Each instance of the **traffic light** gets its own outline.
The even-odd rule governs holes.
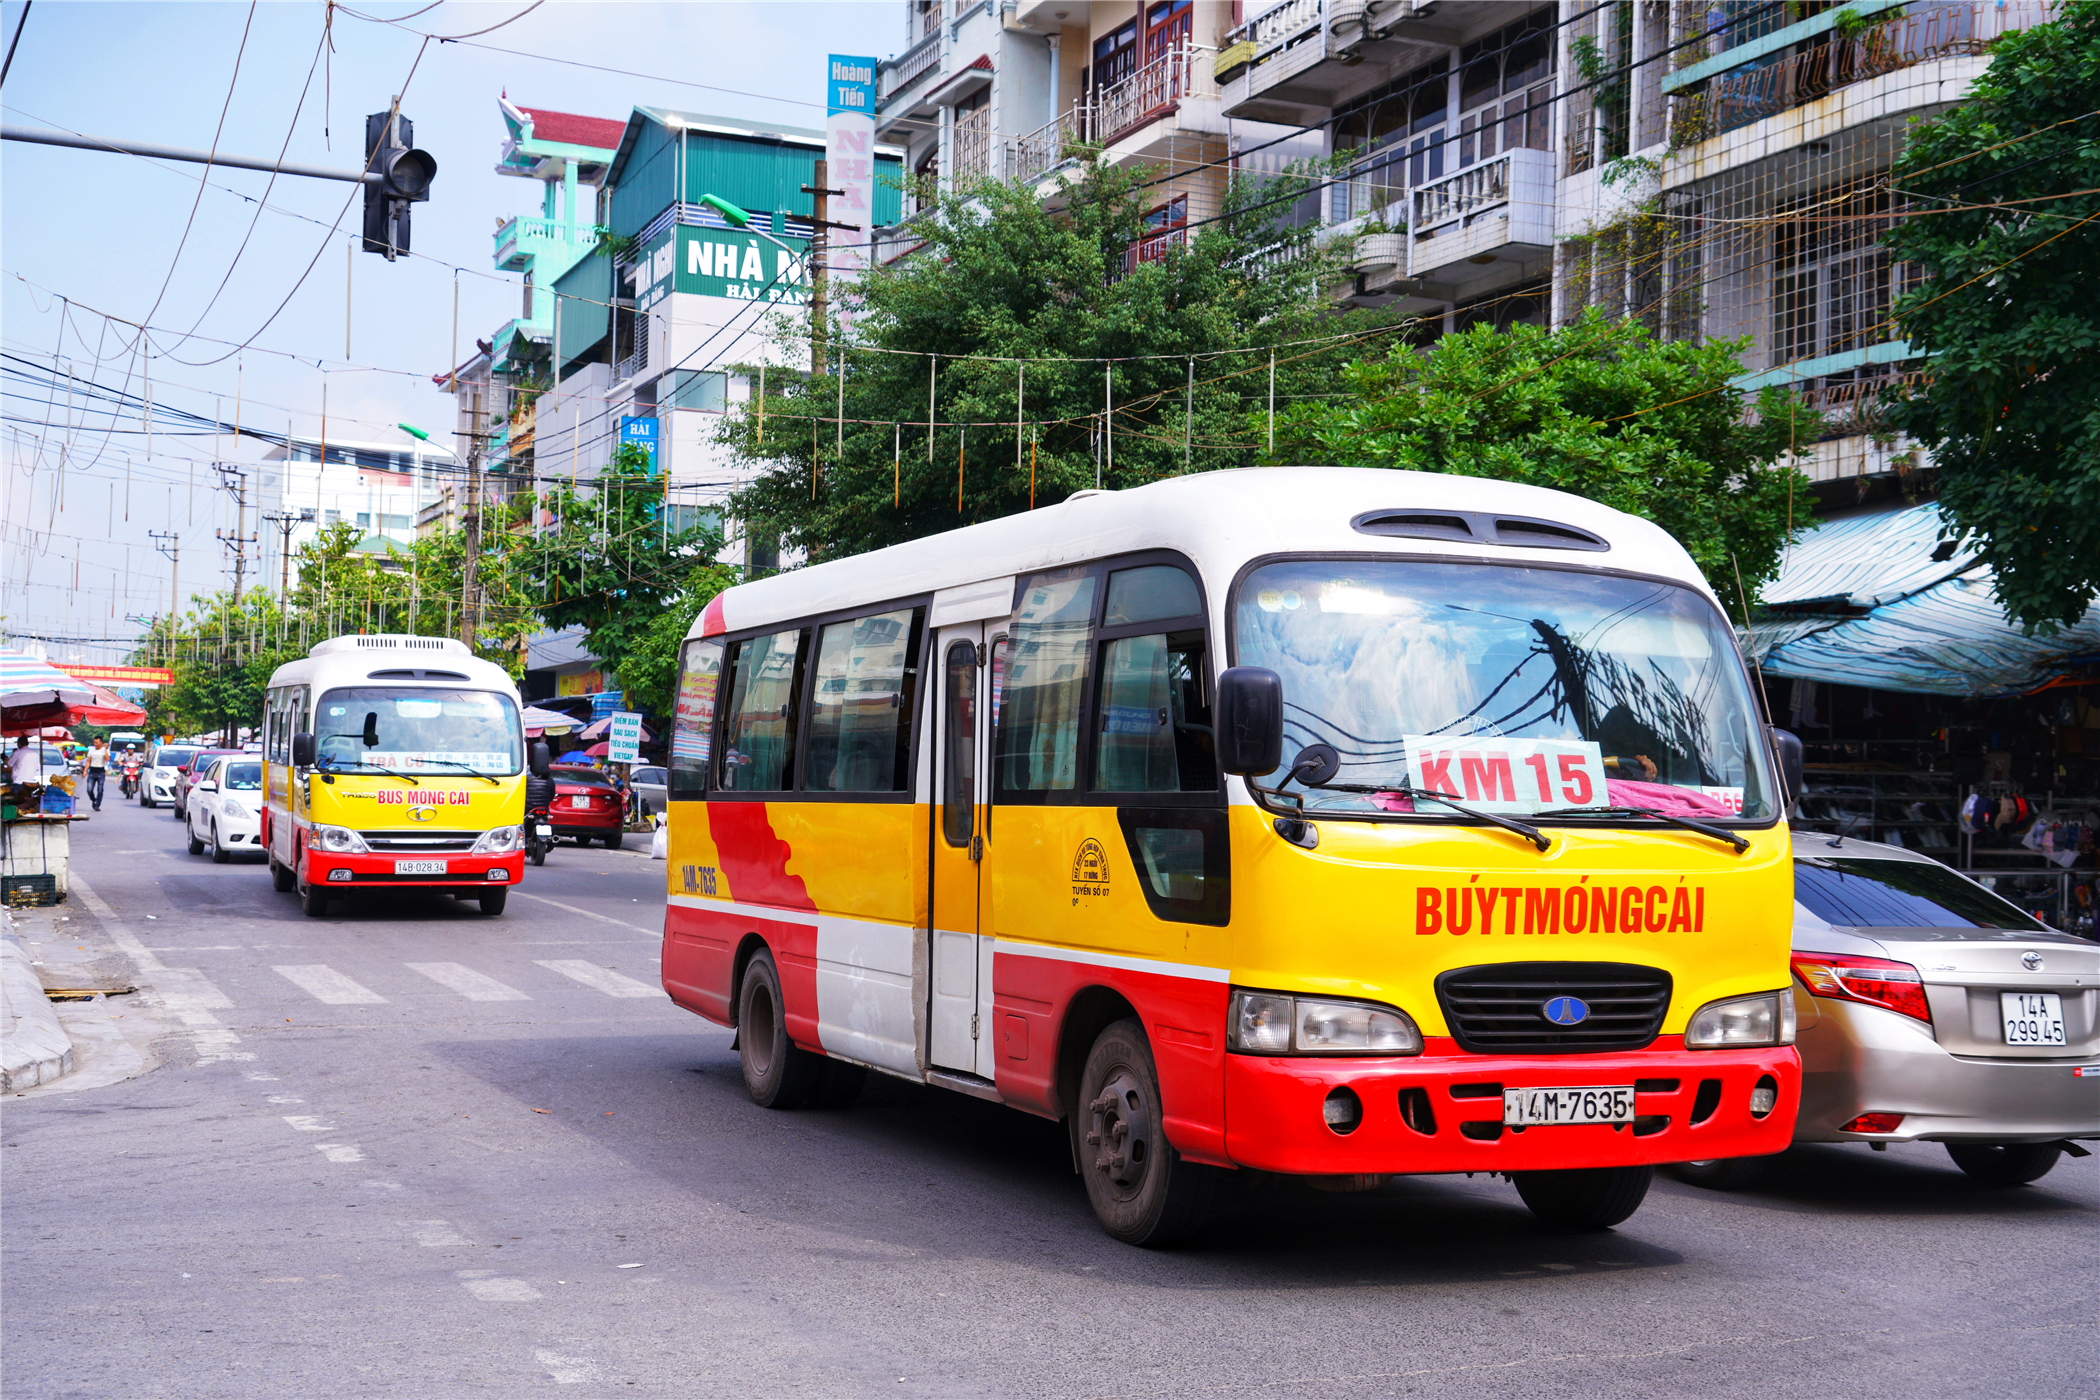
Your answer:
[[[364,187],[363,247],[366,252],[382,254],[390,261],[410,250],[410,204],[426,200],[437,166],[429,153],[413,148],[413,124],[407,117],[381,112],[367,116],[367,170],[382,177],[378,183],[367,182]]]

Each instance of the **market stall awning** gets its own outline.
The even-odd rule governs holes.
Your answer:
[[[95,698],[94,689],[41,660],[13,650],[0,648],[0,728],[10,733],[71,722],[72,706],[93,704]]]
[[[145,722],[146,711],[103,686],[89,682],[88,687],[96,697],[89,704],[73,706],[71,723],[104,726],[135,725]]]
[[[2100,666],[2100,607],[2053,636],[2026,636],[1997,603],[1991,569],[1942,543],[1938,505],[1926,502],[1827,521],[1795,542],[1777,579],[1764,590],[1762,618],[1750,629],[1750,649],[1766,674],[1843,685],[1982,698],[2026,693],[2083,667]]]
[[[580,727],[581,722],[565,714],[535,706],[527,706],[522,713],[523,726],[528,736],[537,737],[544,735],[566,735]]]

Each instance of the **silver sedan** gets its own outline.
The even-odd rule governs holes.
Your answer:
[[[1934,860],[1897,847],[1812,833],[1796,833],[1793,967],[1803,1085],[1795,1142],[1942,1142],[1960,1169],[1987,1185],[2016,1186],[2042,1177],[2066,1153],[2089,1155],[2076,1141],[2100,1138],[2100,944],[2049,929],[1989,890]],[[1698,1184],[1732,1188],[1755,1178],[1764,1158],[1684,1163],[1677,1173]]]

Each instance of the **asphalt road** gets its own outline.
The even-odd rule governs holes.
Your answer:
[[[371,897],[324,921],[307,920],[256,863],[219,866],[184,854],[176,821],[112,799],[75,837],[76,894],[56,919],[28,928],[48,966],[166,993],[167,1010],[124,996],[70,1006],[82,1069],[5,1103],[0,1386],[9,1397],[982,1395],[1351,1397],[1385,1395],[2092,1395],[2100,1386],[2094,1299],[2100,1295],[2100,1158],[2067,1162],[2034,1187],[1974,1188],[1937,1148],[1800,1150],[1758,1190],[1721,1195],[1661,1180],[1641,1211],[1615,1232],[1562,1236],[1538,1227],[1503,1181],[1409,1178],[1375,1193],[1329,1196],[1283,1183],[1245,1194],[1197,1248],[1153,1254],[1100,1234],[1055,1127],[975,1100],[878,1076],[853,1110],[767,1113],[745,1097],[728,1035],[669,1005],[656,985],[663,868],[634,853],[560,848],[494,920],[444,898]]]

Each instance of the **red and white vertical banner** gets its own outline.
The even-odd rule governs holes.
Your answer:
[[[830,230],[828,264],[841,315],[849,317],[855,300],[848,284],[869,266],[873,223],[874,169],[874,119],[877,61],[874,57],[831,55],[828,60],[826,146],[829,187],[843,192],[830,200],[831,219],[839,223],[859,225],[858,230]]]

